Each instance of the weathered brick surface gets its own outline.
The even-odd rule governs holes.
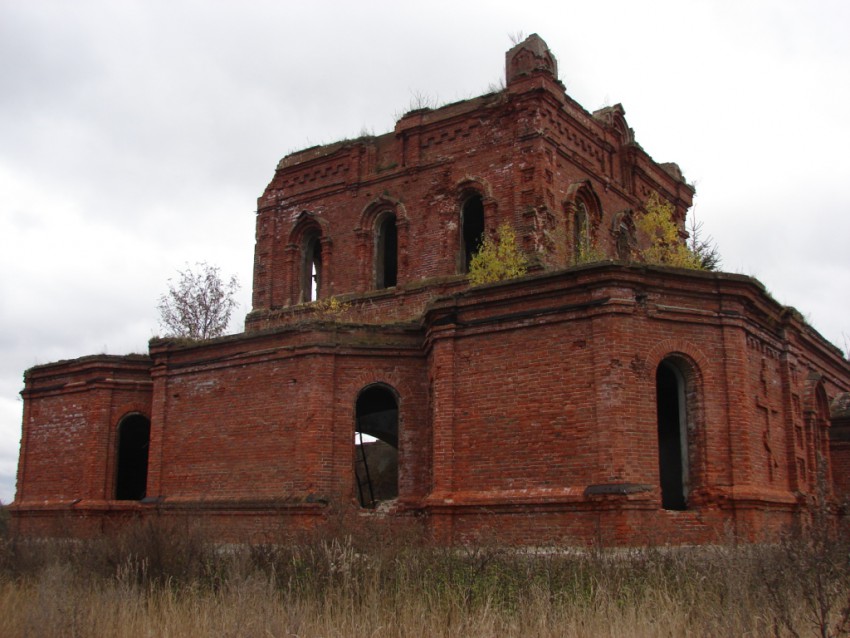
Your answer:
[[[462,203],[472,192],[483,196],[486,227],[491,230],[505,222],[517,229],[522,245],[538,262],[550,266],[566,265],[574,257],[572,212],[580,199],[586,202],[591,218],[591,233],[599,249],[614,257],[620,220],[631,211],[637,211],[650,193],[657,192],[673,204],[681,222],[693,198],[693,188],[684,182],[675,165],[658,166],[633,140],[620,105],[590,114],[566,95],[558,79],[543,69],[524,75],[510,75],[506,90],[433,110],[424,108],[404,115],[391,133],[309,149],[284,158],[258,203],[253,308],[245,327],[251,331],[277,321],[276,311],[300,302],[299,255],[305,229],[314,228],[322,232],[324,272],[323,296],[369,291],[374,288],[374,225],[380,212],[392,211],[398,218],[400,287],[420,287],[423,280],[454,275],[460,271],[459,249],[462,242],[459,212]],[[412,298],[409,307],[392,307],[392,316],[415,317],[423,307]]]
[[[47,365],[28,373],[23,394],[25,403],[23,431],[18,477],[17,499],[35,502],[67,502],[82,498],[103,500],[111,497],[116,450],[115,427],[127,414],[150,414],[150,358],[143,356],[117,357],[104,355]]]
[[[836,497],[846,505],[850,500],[850,393],[844,393],[835,397],[831,403],[830,452],[831,468]]]
[[[846,440],[829,436],[830,402],[850,390],[850,368],[839,352],[750,278],[608,261],[574,267],[576,201],[587,204],[597,248],[612,258],[622,256],[623,234],[653,190],[674,204],[680,224],[694,194],[673,165],[657,165],[633,141],[619,105],[591,115],[570,99],[552,73],[555,58],[534,38],[508,53],[506,91],[444,107],[407,113],[387,135],[302,151],[282,160],[258,205],[253,309],[244,334],[194,344],[154,339],[149,356],[93,357],[32,368],[26,377],[23,439],[14,514],[17,527],[31,534],[89,534],[133,516],[149,514],[195,521],[223,540],[274,540],[327,522],[341,512],[359,512],[354,470],[356,407],[361,391],[377,384],[391,392],[399,408],[398,497],[389,507],[392,516],[414,515],[434,538],[447,543],[479,538],[508,543],[693,543],[714,541],[731,532],[747,540],[769,537],[804,514],[818,487],[819,465],[839,496],[848,494],[850,463]],[[534,262],[530,276],[472,289],[461,272],[461,206],[472,192],[483,198],[486,233],[505,221],[513,226]],[[664,510],[661,501],[656,373],[663,361],[676,369],[684,403],[687,510]],[[151,421],[146,500],[115,501],[117,426],[127,414],[143,414]],[[376,291],[376,224],[390,210],[397,218],[399,257],[397,286]],[[321,302],[301,303],[305,239],[321,235]],[[343,305],[328,305],[331,295],[341,295]]]

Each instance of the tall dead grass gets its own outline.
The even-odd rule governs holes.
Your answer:
[[[5,637],[196,636],[372,636],[377,637],[482,636],[837,636],[850,634],[850,546],[846,538],[832,533],[799,535],[775,546],[735,545],[672,549],[510,551],[484,547],[443,548],[431,545],[414,535],[387,533],[386,529],[341,529],[308,537],[297,543],[231,547],[213,546],[194,527],[146,521],[117,534],[90,541],[28,541],[7,537],[0,546],[0,635]]]

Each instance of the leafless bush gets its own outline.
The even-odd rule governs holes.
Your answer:
[[[221,562],[215,547],[205,536],[200,528],[191,521],[174,521],[155,519],[148,519],[128,526],[117,533],[98,540],[93,549],[97,552],[98,561],[106,567],[109,576],[123,570],[124,577],[132,577],[141,585],[156,583],[174,583],[186,585],[201,582],[206,582],[215,577],[217,564]]]
[[[8,510],[6,506],[0,503],[0,539],[4,539],[8,537],[10,529],[10,515]]]
[[[777,626],[782,628],[790,635],[796,637],[809,635],[812,631],[822,638],[833,638],[850,635],[850,540],[846,523],[835,516],[835,507],[825,489],[820,489],[814,500],[810,520],[792,533],[787,534],[759,566]]]
[[[220,268],[202,262],[178,272],[178,282],[169,281],[168,292],[160,297],[158,308],[160,315],[160,324],[168,336],[197,340],[222,336],[226,331],[233,311],[237,305],[235,296],[240,287],[235,274],[226,283],[221,279]]]

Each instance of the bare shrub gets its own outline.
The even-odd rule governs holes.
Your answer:
[[[220,275],[220,268],[202,262],[178,272],[178,279],[176,283],[169,280],[168,292],[160,297],[158,308],[160,315],[160,324],[167,336],[180,337],[195,340],[214,338],[223,335],[227,329],[231,315],[237,304],[235,296],[240,287],[238,280],[234,274],[225,284]]]
[[[209,582],[216,574],[216,565],[219,561],[214,547],[207,539],[200,528],[191,521],[173,521],[151,518],[128,526],[115,535],[100,539],[96,547],[110,575],[122,572],[125,577],[131,577],[140,585],[168,583],[185,585],[201,582]]]
[[[766,554],[759,567],[762,574],[776,624],[795,637],[809,635],[811,631],[822,638],[833,638],[850,635],[850,541],[847,534],[846,524],[840,525],[834,514],[832,505],[822,489],[816,497],[809,524],[787,534],[773,551]]]
[[[8,537],[10,530],[10,515],[7,506],[6,506],[0,502],[0,539],[4,539]]]

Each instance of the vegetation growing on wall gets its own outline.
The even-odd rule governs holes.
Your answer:
[[[522,276],[528,271],[528,261],[525,255],[518,245],[516,236],[509,224],[505,223],[498,227],[495,238],[488,235],[484,238],[478,251],[471,259],[469,270],[469,283],[474,286],[501,281]]]
[[[697,221],[694,213],[692,212],[688,229],[689,234],[688,247],[699,259],[702,269],[710,271],[714,271],[719,269],[721,263],[721,259],[718,248],[711,236],[704,237],[703,232],[703,222]]]
[[[330,297],[312,302],[311,301],[309,306],[317,319],[326,320],[341,320],[347,316],[352,307],[349,302],[342,301],[337,297]]]
[[[679,231],[679,227],[675,221],[673,206],[668,202],[661,199],[657,193],[653,193],[644,204],[645,214],[639,217],[636,224],[639,231],[646,236],[648,246],[638,251],[641,260],[648,264],[661,265],[701,270],[704,268],[698,255],[690,249],[681,236]]]
[[[605,252],[597,246],[596,242],[589,231],[588,224],[584,223],[579,230],[576,245],[574,260],[576,265],[598,262],[607,259]]]

